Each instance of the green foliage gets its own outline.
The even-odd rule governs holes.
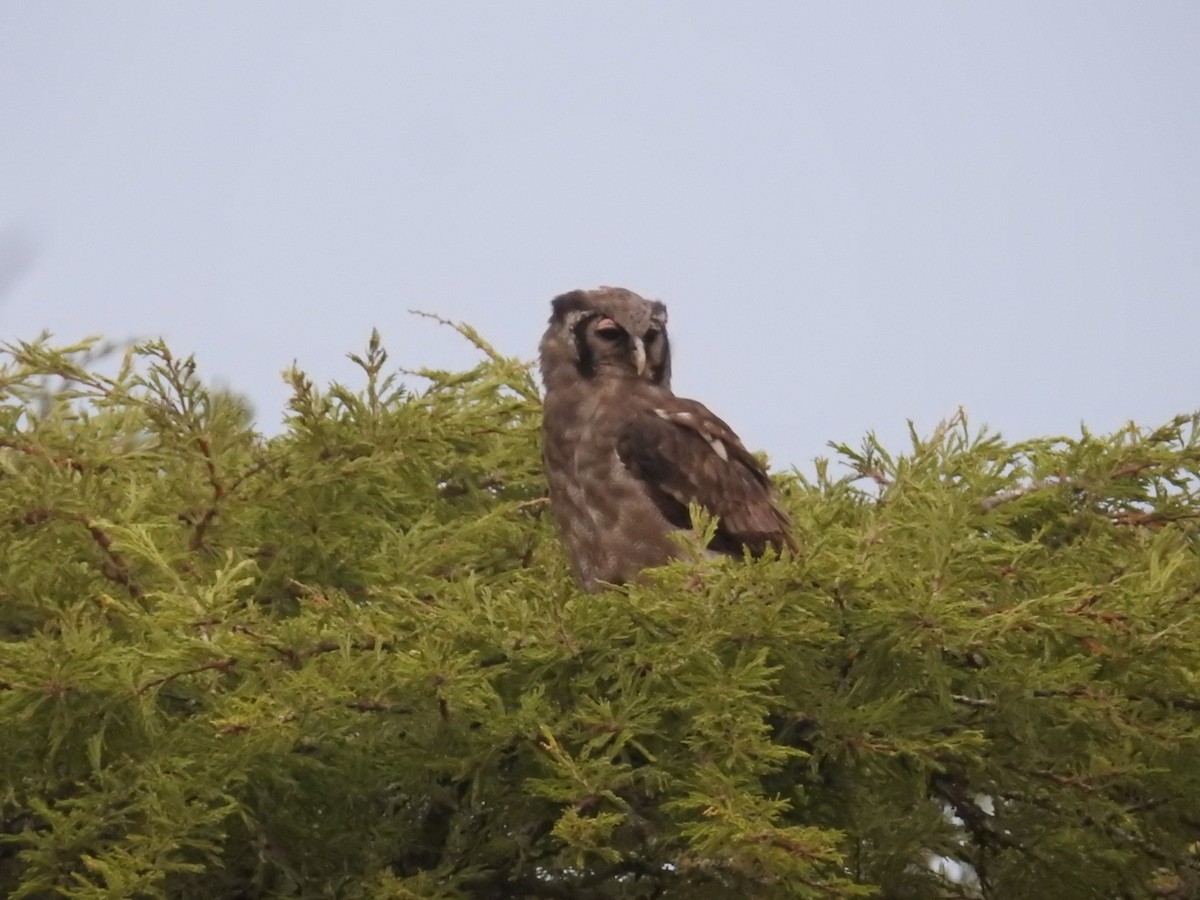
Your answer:
[[[263,438],[236,397],[203,386],[192,363],[154,342],[131,349],[114,376],[97,373],[92,344],[56,349],[43,342],[8,347],[0,388],[0,892],[10,897],[339,898],[1111,897],[1195,896],[1200,888],[1200,645],[1196,417],[1156,429],[1008,444],[957,419],[895,456],[869,438],[862,449],[836,448],[849,474],[780,479],[802,551],[793,559],[681,562],[652,572],[646,584],[585,596],[573,586],[546,514],[538,447],[539,399],[528,369],[460,327],[485,357],[470,373],[421,372],[429,386],[415,393],[389,374],[377,336],[358,362],[366,386],[319,389],[297,371],[284,432]]]

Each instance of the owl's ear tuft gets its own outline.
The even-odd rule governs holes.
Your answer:
[[[575,290],[556,296],[552,302],[553,319],[562,319],[570,313],[588,310],[591,306],[586,292],[581,290]]]

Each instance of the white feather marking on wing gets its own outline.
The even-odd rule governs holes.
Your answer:
[[[664,420],[675,422],[690,422],[694,417],[692,413],[687,411],[669,412],[663,409],[655,408],[654,413]]]
[[[728,452],[724,442],[718,438],[712,437],[706,437],[707,441],[712,448],[723,461],[728,461]]]

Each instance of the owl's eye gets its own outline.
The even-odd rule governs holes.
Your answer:
[[[605,339],[611,341],[619,339],[625,331],[612,320],[607,318],[599,321],[595,329],[596,334]]]
[[[650,329],[644,336],[643,341],[644,345],[648,347],[653,344],[655,340],[659,337],[659,332],[654,329]]]

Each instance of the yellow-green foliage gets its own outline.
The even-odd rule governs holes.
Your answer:
[[[869,438],[860,452],[837,446],[840,467],[779,480],[802,550],[795,559],[672,564],[641,586],[584,596],[573,586],[547,517],[538,451],[539,399],[527,366],[496,354],[466,328],[484,361],[469,373],[423,372],[429,386],[413,393],[390,375],[377,339],[359,360],[365,386],[319,389],[298,372],[284,432],[264,439],[236,397],[203,386],[192,365],[157,342],[134,348],[115,377],[97,374],[90,347],[10,346],[0,376],[0,890],[8,897],[341,898],[1113,897],[1196,896],[1200,839],[1200,560],[1197,555],[1198,420],[1184,417],[1160,428],[1011,444],[953,421],[894,456]]]

